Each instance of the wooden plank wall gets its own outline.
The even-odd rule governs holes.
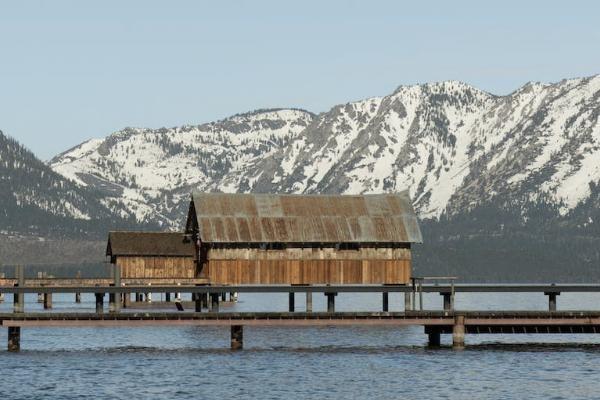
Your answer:
[[[116,261],[121,268],[121,274],[122,278],[195,278],[195,263],[193,257],[131,257],[119,256]]]
[[[411,256],[410,249],[400,248],[364,248],[357,250],[337,250],[333,248],[293,248],[282,250],[232,249],[209,249],[206,254],[207,261],[203,270],[211,283],[220,284],[381,284],[408,284],[411,276]]]
[[[249,260],[209,260],[206,273],[210,282],[214,284],[342,284],[408,284],[411,276],[411,260],[405,260]]]

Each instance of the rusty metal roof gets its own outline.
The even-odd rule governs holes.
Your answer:
[[[201,241],[209,243],[406,243],[421,243],[422,238],[415,213],[407,191],[396,194],[356,195],[320,195],[244,194],[207,193],[193,192],[186,230],[190,233],[197,229]]]
[[[107,256],[170,256],[193,257],[195,252],[194,243],[190,240],[185,240],[184,234],[179,232],[143,232],[121,231],[109,231],[106,253]]]

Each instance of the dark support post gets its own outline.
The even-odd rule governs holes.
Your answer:
[[[193,293],[192,295],[195,307],[195,312],[201,312],[202,310],[202,301],[203,293]],[[197,285],[195,286],[200,286],[198,285]]]
[[[452,294],[449,292],[443,292],[439,294],[443,296],[443,310],[448,311],[452,310],[453,309],[452,298]]]
[[[44,294],[42,293],[38,293],[37,296],[37,302],[39,303],[43,303],[44,301]],[[38,271],[37,274],[37,278],[40,279],[44,277],[43,274],[43,272]]]
[[[103,313],[104,301],[104,293],[95,293],[95,299],[96,309],[96,313],[101,314]]]
[[[416,280],[415,278],[411,278],[412,284],[412,293],[411,306],[411,310],[416,310],[416,297],[417,287]]]
[[[295,294],[294,292],[290,292],[289,295],[289,312],[294,312],[295,310]]]
[[[433,330],[428,332],[428,346],[431,347],[439,347],[441,343],[441,336],[439,331],[433,331]]]
[[[337,295],[337,293],[333,292],[328,292],[324,294],[327,296],[327,312],[331,313],[335,312],[335,298]]]
[[[165,302],[170,302],[171,300],[171,294],[170,292],[166,292],[165,295]]]
[[[226,292],[222,292],[221,295],[221,301],[226,302]]]
[[[125,292],[121,295],[123,296],[123,308],[127,308],[131,307],[131,293],[129,292]]]
[[[20,336],[21,328],[17,326],[9,326],[8,329],[8,351],[11,352],[18,352],[20,349]]]
[[[464,319],[464,315],[456,315],[455,318],[453,328],[453,349],[463,349],[465,345],[465,332]]]
[[[232,325],[231,328],[231,349],[234,350],[238,350],[243,348],[243,326],[241,325]]]
[[[43,296],[43,303],[44,309],[52,309],[52,293],[44,293]]]
[[[199,296],[200,296],[201,304],[202,307],[208,309],[209,307],[209,299],[208,301],[209,296],[208,293],[200,293]]]
[[[389,310],[389,293],[387,292],[383,292],[382,295],[382,306],[383,312],[388,312]]]
[[[556,311],[557,309],[557,305],[556,298],[559,294],[560,296],[560,292],[545,292],[544,294],[548,296],[549,298],[549,311]]]
[[[219,310],[219,293],[210,293],[211,301],[211,311],[214,312],[218,312]]]
[[[118,312],[116,297],[117,294],[115,293],[110,292],[109,295],[109,312],[112,313]],[[114,284],[110,284],[111,287],[114,287]]]
[[[115,313],[119,311],[122,302],[121,297],[121,293],[109,293],[109,312],[113,312]],[[121,287],[121,279],[120,266],[116,263],[112,265],[113,267],[113,279],[114,283],[110,285],[116,287]]]
[[[78,291],[75,295],[75,302],[77,303],[81,303],[81,293],[79,292]],[[81,271],[78,271],[76,278],[79,279],[81,278]]]
[[[4,293],[0,293],[0,302],[1,304],[4,300]],[[4,272],[0,272],[0,279],[4,279],[5,278],[5,274]]]
[[[24,313],[24,293],[14,293],[14,313]],[[24,286],[24,269],[22,265],[16,267],[15,271],[17,282],[14,286]]]
[[[306,312],[310,312],[309,313],[313,311],[313,294],[311,291],[307,291],[306,294]]]
[[[143,300],[142,293],[138,292],[136,292],[135,295],[135,302],[142,302]]]
[[[409,292],[405,292],[404,295],[404,306],[405,312],[408,311],[410,311],[412,309],[411,304],[411,293]]]

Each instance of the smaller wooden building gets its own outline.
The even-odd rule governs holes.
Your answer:
[[[121,278],[141,280],[152,279],[191,279],[196,278],[195,245],[181,233],[175,232],[146,232],[110,231],[108,238],[106,256],[110,257],[110,262],[119,266],[121,271]]]
[[[212,284],[407,284],[411,277],[411,245],[422,241],[421,234],[408,192],[395,194],[367,195],[294,195],[193,193],[185,231],[194,241],[199,275],[207,277]]]

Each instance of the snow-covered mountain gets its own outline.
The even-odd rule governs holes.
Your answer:
[[[133,214],[141,221],[155,221],[172,228],[182,224],[190,190],[316,193],[320,192],[375,193],[409,189],[421,218],[435,218],[463,213],[490,202],[512,207],[543,202],[552,205],[563,216],[587,201],[600,180],[600,76],[566,80],[554,84],[529,83],[508,96],[496,96],[455,81],[401,87],[391,94],[336,106],[319,116],[299,109],[261,110],[202,125],[153,130],[128,128],[101,139],[92,139],[55,157],[50,163],[51,169],[82,186],[103,192],[103,204],[114,206],[121,215]]]
[[[136,215],[140,221],[153,220],[169,228],[182,223],[182,213],[187,207],[190,191],[195,189],[212,191],[221,188],[235,191],[235,187],[223,187],[224,178],[241,174],[252,166],[278,152],[304,131],[314,118],[314,114],[302,110],[288,109],[262,110],[234,116],[221,121],[202,125],[153,130],[149,129],[127,128],[104,139],[92,139],[55,157],[50,163],[52,169],[82,186],[96,188],[103,192],[107,200],[119,202]],[[236,180],[240,190],[251,190],[253,181]]]

